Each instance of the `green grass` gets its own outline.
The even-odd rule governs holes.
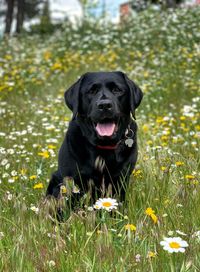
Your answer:
[[[199,143],[200,134],[199,113],[200,104],[199,93],[200,82],[199,23],[200,9],[187,10],[177,10],[173,13],[144,12],[125,27],[118,28],[110,26],[106,29],[90,24],[85,28],[76,30],[68,29],[44,40],[40,37],[31,37],[11,38],[6,41],[1,41],[0,64],[0,88],[1,92],[0,109],[1,116],[0,125],[0,163],[1,167],[0,186],[0,271],[31,271],[121,272],[132,271],[200,271],[200,238],[194,235],[200,230]],[[126,202],[113,214],[103,211],[90,211],[85,207],[80,213],[72,213],[69,219],[59,225],[49,218],[48,206],[44,198],[50,175],[57,168],[57,154],[69,122],[71,114],[64,104],[63,92],[85,71],[122,70],[135,80],[145,93],[142,103],[136,114],[138,126],[139,150],[139,158],[128,189]],[[169,253],[161,248],[160,241],[169,236],[180,236],[190,244],[184,253]],[[157,219],[156,223],[145,212],[148,207],[152,208]],[[126,224],[136,225],[136,231],[126,230]],[[150,252],[156,253],[154,257],[148,257]]]

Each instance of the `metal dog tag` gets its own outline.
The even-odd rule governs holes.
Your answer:
[[[133,139],[129,138],[128,137],[125,141],[125,143],[129,148],[132,147],[134,142]]]

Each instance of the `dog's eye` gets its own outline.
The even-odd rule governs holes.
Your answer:
[[[98,86],[94,86],[88,90],[88,93],[91,94],[96,94],[97,93],[99,89]]]
[[[117,86],[113,86],[111,91],[113,92],[111,93],[120,94],[122,92]]]

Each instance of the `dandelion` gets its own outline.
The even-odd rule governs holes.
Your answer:
[[[125,230],[137,231],[136,230],[136,226],[132,224],[126,224],[125,226]]]
[[[33,188],[34,189],[43,189],[44,187],[43,183],[38,183],[34,185]]]
[[[184,165],[184,162],[180,161],[179,161],[175,162],[176,167],[177,166],[181,166]]]
[[[160,242],[160,245],[164,247],[162,248],[170,253],[174,253],[173,252],[177,253],[178,252],[183,252],[181,253],[185,252],[185,247],[188,247],[188,243],[185,241],[181,239],[183,238],[177,237],[172,237],[168,238],[164,238],[164,240]]]
[[[149,251],[147,254],[147,258],[155,258],[157,254],[156,252]]]
[[[146,124],[145,123],[142,127],[143,132],[147,133],[149,130],[149,126]]]
[[[50,157],[49,152],[45,150],[46,151],[40,152],[39,151],[38,155],[44,158],[45,158],[45,159]]]
[[[189,180],[195,179],[195,176],[193,175],[185,175],[185,178]]]
[[[161,166],[161,170],[164,171],[168,170],[167,169],[167,167],[165,166]]]
[[[33,180],[37,178],[37,175],[32,175],[28,178],[31,180]]]
[[[115,199],[109,198],[99,198],[101,199],[97,200],[94,206],[95,209],[104,209],[108,211],[111,211],[112,209],[116,209],[118,205],[117,201]]]
[[[156,215],[155,216],[155,212],[152,208],[148,207],[145,211],[146,215],[150,216],[154,223],[156,224],[158,221],[158,219]]]
[[[134,169],[132,172],[133,176],[136,177],[142,177],[142,170],[138,169],[139,170]]]
[[[54,145],[48,145],[48,149],[56,149],[56,146]]]
[[[23,177],[26,173],[27,171],[27,169],[23,168],[20,170],[20,173]]]
[[[67,193],[67,189],[65,185],[61,185],[60,188],[61,195],[62,194],[66,194]]]

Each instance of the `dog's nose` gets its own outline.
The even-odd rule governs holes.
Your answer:
[[[113,107],[112,108],[112,104],[110,100],[106,99],[107,100],[101,100],[98,102],[97,103],[97,108],[101,111],[102,111],[106,110],[111,111]]]

